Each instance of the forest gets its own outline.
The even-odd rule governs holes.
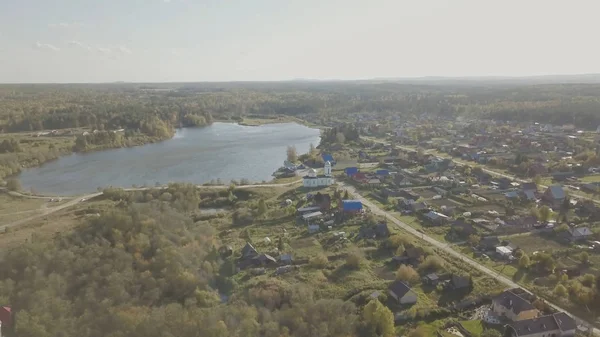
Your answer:
[[[15,314],[13,328],[3,330],[4,335],[24,337],[65,336],[89,337],[240,336],[353,336],[363,333],[370,336],[377,332],[390,336],[393,330],[392,314],[376,301],[362,311],[352,302],[318,296],[313,289],[277,278],[265,279],[242,288],[233,278],[235,267],[234,256],[223,255],[218,231],[207,221],[193,221],[189,215],[203,198],[198,189],[190,185],[172,184],[165,190],[155,190],[133,194],[117,189],[107,189],[104,197],[118,202],[99,216],[82,222],[70,233],[57,233],[53,240],[34,236],[26,243],[5,253],[0,262],[0,303],[10,303]],[[216,192],[214,197],[203,199],[230,203],[235,199],[249,199],[249,192],[232,189]]]
[[[531,121],[541,120],[557,124],[573,124],[580,128],[596,128],[600,123],[600,84],[542,84],[490,82],[468,82],[464,83],[440,82],[399,83],[391,81],[342,81],[336,82],[252,82],[206,83],[41,85],[0,85],[0,128],[4,133],[72,128],[88,128],[100,130],[130,129],[139,130],[160,120],[168,128],[179,126],[199,126],[209,124],[216,120],[236,120],[247,115],[288,115],[323,124],[332,120],[347,120],[349,114],[358,113],[432,114],[448,117],[462,116],[508,120]]]

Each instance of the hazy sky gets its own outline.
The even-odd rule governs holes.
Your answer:
[[[575,73],[600,73],[600,0],[278,0],[0,0],[0,82],[201,81],[260,80],[283,80],[296,78],[353,79],[381,77],[508,75],[529,75]]]

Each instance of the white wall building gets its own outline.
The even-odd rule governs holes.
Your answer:
[[[324,166],[324,175],[317,175],[316,170],[310,169],[307,175],[303,179],[303,186],[309,188],[329,186],[333,184],[334,180],[332,174],[331,162],[327,161]]]

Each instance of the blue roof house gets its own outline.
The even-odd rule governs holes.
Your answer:
[[[359,212],[363,210],[363,206],[360,200],[342,200],[342,210],[345,212]]]
[[[359,169],[356,167],[347,167],[346,169],[345,167],[345,172],[348,177],[350,177],[354,175],[359,172]]]

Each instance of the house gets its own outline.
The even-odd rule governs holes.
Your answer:
[[[12,310],[10,306],[1,306],[0,309],[0,335],[1,333],[1,329],[4,328],[10,328],[12,324],[13,317],[12,316]]]
[[[425,284],[433,286],[436,286],[439,282],[439,278],[437,274],[433,273],[431,274],[429,274],[422,278],[422,282]]]
[[[529,190],[521,192],[523,193],[523,198],[528,201],[537,201],[536,192]]]
[[[504,194],[507,199],[512,200],[516,200],[520,198],[519,192],[517,191],[510,191]]]
[[[410,190],[402,190],[398,195],[407,199],[410,199],[414,201],[418,200],[420,197],[419,195],[415,193]]]
[[[467,289],[471,287],[471,281],[470,277],[453,274],[450,281],[449,285],[451,289],[456,290],[463,290]]]
[[[429,212],[424,214],[423,216],[424,220],[431,224],[432,225],[438,226],[446,224],[448,221],[449,217],[443,214],[433,211],[429,211]]]
[[[480,248],[484,250],[494,250],[500,244],[500,240],[495,236],[488,236],[486,237],[482,237],[479,244]]]
[[[255,264],[259,265],[276,264],[277,262],[277,260],[273,257],[267,254],[265,254],[263,253],[253,258],[254,261],[255,259]]]
[[[577,329],[577,325],[574,319],[562,312],[540,317],[513,322],[505,326],[505,331],[504,336],[509,337],[571,337],[575,335]]]
[[[279,258],[280,263],[286,265],[291,265],[293,262],[293,258],[291,254],[281,254]]]
[[[243,260],[244,259],[249,259],[257,256],[258,254],[257,250],[254,248],[252,244],[248,243],[246,243],[246,245],[242,248],[241,252]]]
[[[492,299],[492,304],[491,309],[496,315],[505,317],[512,321],[517,321],[531,319],[539,316],[540,312],[528,300],[517,294],[512,289],[503,292]]]
[[[549,187],[548,187],[546,191],[544,192],[543,199],[554,207],[560,207],[560,206],[566,197],[566,193],[561,185],[553,185]]]
[[[358,167],[348,167],[344,169],[344,173],[349,177],[351,177],[358,173],[359,171]]]
[[[538,191],[538,187],[536,183],[534,182],[526,182],[521,185],[521,191],[524,193],[528,191],[531,191],[535,193]]]
[[[334,180],[332,174],[331,162],[327,161],[324,166],[324,175],[317,175],[316,170],[310,169],[307,175],[303,177],[303,186],[307,188],[313,188],[318,187],[329,186],[333,184]]]
[[[569,231],[570,237],[569,235],[569,240],[573,242],[587,239],[589,236],[593,235],[593,232],[587,227],[579,227],[577,228],[569,228],[568,233]]]
[[[415,213],[429,211],[429,208],[425,202],[421,202],[415,203],[414,202],[410,204],[408,208],[413,212]]]
[[[317,219],[323,216],[322,212],[318,211],[315,212],[307,213],[301,216],[304,221],[309,221]]]
[[[413,304],[417,302],[417,294],[412,290],[410,288],[407,284],[401,281],[394,281],[388,288],[389,294],[400,304]]]
[[[377,224],[374,229],[376,237],[379,238],[386,238],[390,236],[390,231],[387,224],[385,223],[379,223],[381,224]]]
[[[348,213],[359,213],[363,210],[363,206],[361,201],[359,200],[342,200],[342,208],[343,212]]]
[[[367,184],[372,187],[380,186],[381,184],[381,180],[376,178],[372,178],[367,180]]]

